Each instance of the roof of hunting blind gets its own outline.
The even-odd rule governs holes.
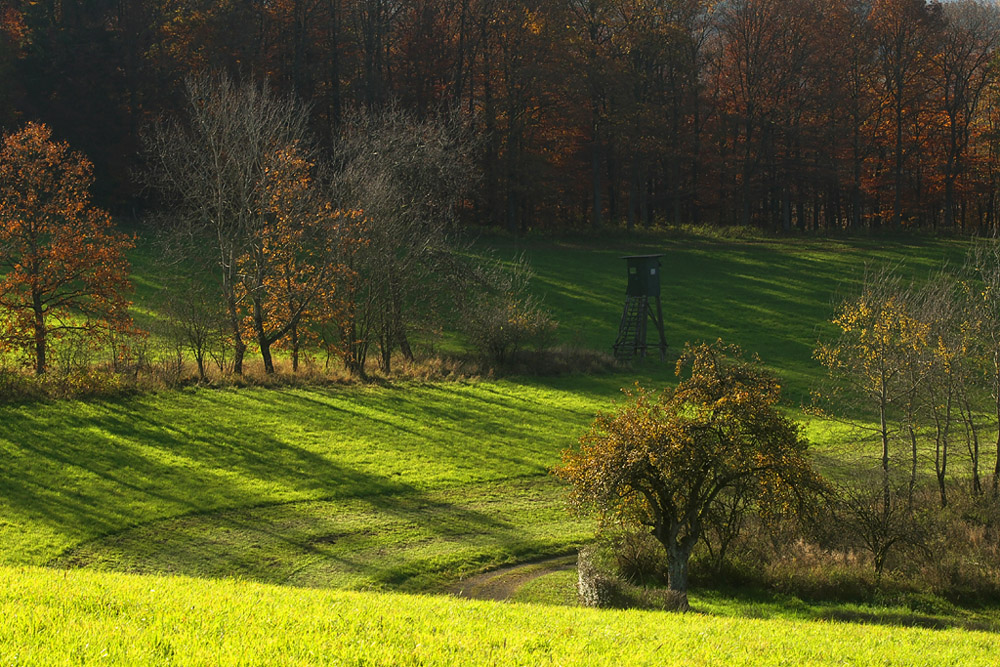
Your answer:
[[[646,255],[636,255],[622,256],[621,258],[626,260],[631,259],[647,259],[663,257],[663,254],[648,254]]]

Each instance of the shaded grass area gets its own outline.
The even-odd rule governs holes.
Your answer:
[[[957,630],[938,630],[792,620],[734,618],[633,611],[604,611],[456,600],[451,598],[287,588],[243,582],[4,567],[0,569],[0,654],[5,662],[27,665],[78,664],[99,660],[102,664],[174,664],[261,665],[321,664],[450,665],[457,664],[706,665],[993,665],[997,661],[996,634]]]
[[[76,401],[0,407],[0,455],[6,463],[0,471],[0,561],[41,564],[78,545],[155,521],[175,517],[308,500],[335,501],[364,498],[388,511],[395,497],[414,504],[450,488],[538,477],[546,494],[558,494],[560,486],[546,475],[561,449],[570,446],[600,403],[601,381],[592,392],[500,382],[492,383],[279,390],[222,390],[194,389],[108,401]],[[578,525],[566,514],[567,527]]]
[[[961,265],[970,244],[964,240],[938,239],[783,239],[735,241],[688,235],[578,242],[499,242],[507,256],[523,251],[536,272],[536,289],[560,325],[560,338],[564,343],[608,351],[614,342],[624,301],[626,274],[622,255],[662,253],[662,296],[666,336],[674,354],[687,341],[725,339],[759,355],[786,383],[785,401],[792,405],[806,401],[820,369],[811,356],[818,338],[826,331],[837,303],[859,286],[867,263],[895,265],[905,277],[921,281],[946,265]],[[673,369],[650,361],[638,364],[640,371],[662,380],[670,380]]]

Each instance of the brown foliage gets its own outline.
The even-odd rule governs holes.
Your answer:
[[[92,185],[91,164],[80,154],[71,152],[67,144],[53,141],[48,127],[30,122],[23,130],[5,136],[0,151],[0,261],[6,272],[0,284],[0,304],[6,315],[0,340],[8,347],[27,352],[33,357],[35,372],[42,375],[48,365],[47,353],[52,340],[77,331],[92,341],[100,341],[107,333],[130,327],[126,295],[130,289],[125,251],[134,245],[131,239],[115,231],[107,213],[90,205],[88,188]]]

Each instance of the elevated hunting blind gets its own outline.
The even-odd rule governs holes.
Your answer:
[[[637,354],[645,358],[648,348],[646,338],[648,321],[652,319],[659,335],[659,349],[661,361],[665,358],[666,347],[660,291],[660,258],[664,255],[625,255],[628,277],[624,310],[622,315],[618,336],[613,346],[615,357],[619,359],[631,359]]]

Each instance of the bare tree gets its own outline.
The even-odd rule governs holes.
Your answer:
[[[838,525],[842,526],[857,539],[872,556],[875,575],[878,582],[892,553],[902,547],[920,545],[919,531],[907,506],[899,493],[892,493],[886,502],[881,483],[874,480],[863,480],[852,485],[840,487],[837,494]]]
[[[378,112],[360,113],[347,120],[345,132],[334,153],[338,169],[333,186],[341,207],[363,211],[365,242],[351,266],[359,275],[353,286],[353,310],[344,328],[348,365],[353,371],[363,373],[368,347],[373,343],[378,344],[382,372],[390,372],[392,352],[398,349],[411,360],[410,327],[433,312],[447,285],[441,274],[451,264],[452,232],[460,203],[474,176],[471,136],[450,116],[418,121],[394,106]]]
[[[233,371],[241,375],[247,346],[244,334],[244,318],[249,320],[267,372],[274,372],[270,346],[297,326],[312,297],[321,293],[334,259],[334,244],[315,238],[317,229],[335,230],[334,216],[315,198],[311,184],[313,164],[309,144],[307,108],[291,97],[279,97],[270,92],[266,83],[236,82],[221,74],[188,77],[185,86],[187,104],[181,118],[158,122],[145,136],[145,151],[149,165],[143,180],[177,207],[176,238],[186,238],[191,257],[202,255],[192,249],[205,245],[212,248],[211,267],[217,278],[234,347]],[[285,299],[282,307],[275,306],[276,293],[288,286],[289,262],[298,261],[294,299]],[[303,261],[296,253],[303,249],[322,255],[308,258],[308,279],[302,275]]]
[[[212,347],[217,344],[220,333],[225,321],[225,314],[221,307],[223,303],[214,289],[196,282],[187,281],[169,286],[166,291],[163,307],[168,319],[168,334],[178,347],[187,350],[196,362],[199,380],[204,381],[208,379],[205,363]]]

